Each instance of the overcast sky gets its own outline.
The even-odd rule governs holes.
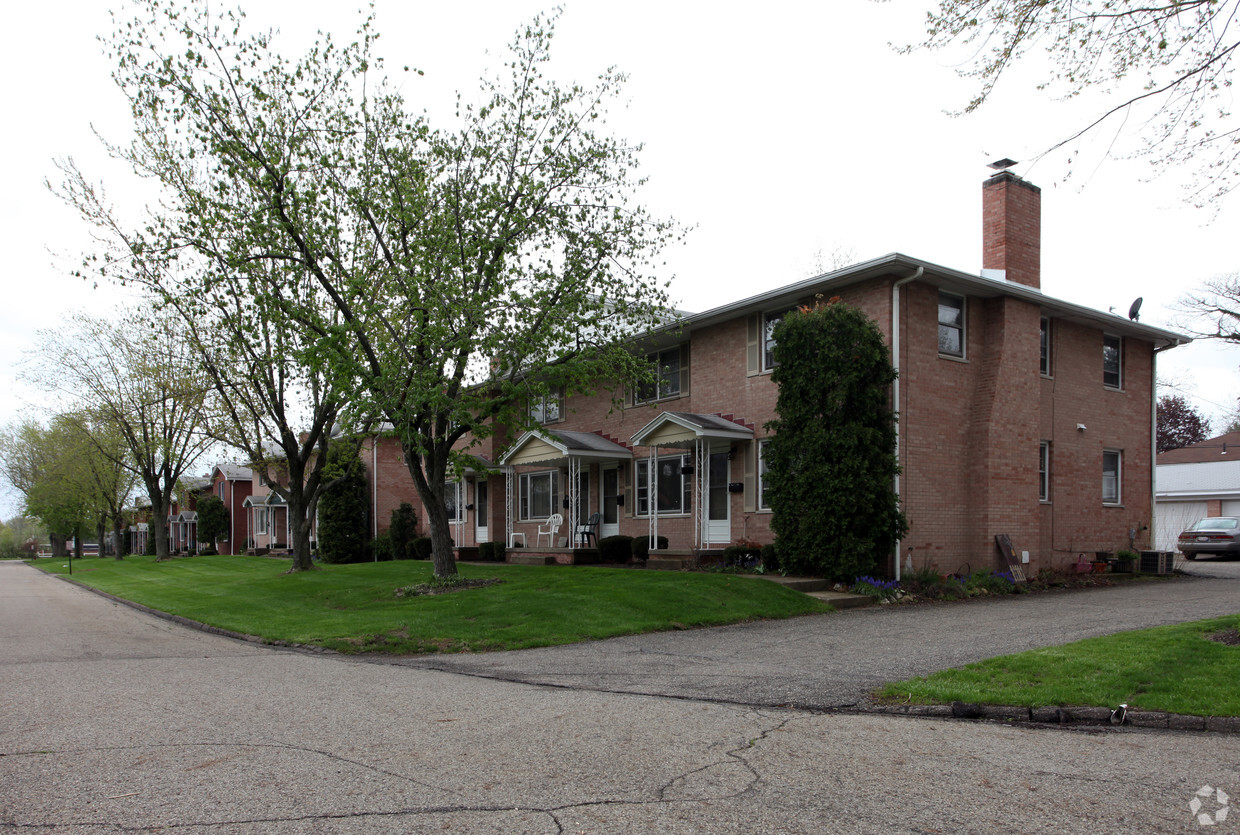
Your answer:
[[[1215,214],[1183,203],[1184,171],[1157,177],[1145,161],[1105,159],[1104,149],[1133,150],[1133,142],[1110,132],[1064,152],[1029,161],[1100,113],[1107,100],[1088,95],[1064,104],[1035,89],[1039,65],[1009,75],[980,113],[953,118],[975,89],[949,65],[961,55],[897,55],[888,45],[917,39],[928,0],[735,3],[632,0],[623,4],[567,0],[555,41],[552,76],[586,81],[611,64],[629,74],[624,106],[609,121],[614,132],[645,144],[646,204],[695,228],[684,245],[666,253],[672,294],[682,308],[699,311],[806,277],[839,250],[860,261],[895,251],[960,270],[977,272],[981,255],[981,187],[990,161],[1007,156],[1022,162],[1014,171],[1042,188],[1042,291],[1051,296],[1122,314],[1136,296],[1144,297],[1142,322],[1171,327],[1175,300],[1207,279],[1240,270],[1240,195]],[[37,329],[54,329],[72,309],[107,313],[119,296],[109,288],[94,289],[69,274],[90,242],[80,221],[42,185],[58,178],[53,160],[70,155],[122,205],[142,202],[132,174],[107,158],[91,126],[111,141],[124,142],[129,128],[126,104],[114,87],[96,35],[110,31],[107,2],[73,0],[9,7],[3,63],[4,95],[3,303],[0,314],[0,424],[57,410],[57,398],[21,385],[16,370]],[[407,101],[441,125],[449,124],[456,89],[472,100],[480,73],[495,67],[515,27],[549,6],[526,0],[435,2],[376,0],[379,48],[393,70],[411,64],[426,75],[400,74]],[[1161,355],[1159,376],[1184,386],[1191,400],[1220,425],[1240,394],[1240,351],[1200,343]],[[253,25],[282,29],[276,46],[286,55],[299,54],[319,27],[347,39],[359,18],[340,2],[252,0],[244,5]],[[19,506],[12,496],[0,500],[0,517],[9,518]]]

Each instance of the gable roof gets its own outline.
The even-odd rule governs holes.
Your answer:
[[[253,474],[253,470],[247,467],[230,463],[216,464],[212,472],[212,477],[217,473],[222,474],[226,480],[239,481],[248,481],[252,480]]]
[[[661,413],[631,437],[633,444],[643,446],[679,446],[690,445],[697,439],[710,438],[726,440],[750,440],[754,434],[752,429],[717,415],[666,411]]]
[[[565,459],[571,456],[607,460],[632,458],[632,452],[627,448],[596,433],[564,430],[551,430],[541,428],[525,432],[501,458],[500,465],[519,465],[541,463]]]

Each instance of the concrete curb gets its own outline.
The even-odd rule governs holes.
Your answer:
[[[1044,725],[1079,726],[1121,726],[1182,731],[1205,731],[1221,733],[1240,733],[1240,717],[1226,716],[1205,717],[1153,711],[1127,710],[1122,722],[1112,722],[1112,709],[1101,707],[1028,707],[955,702],[951,704],[876,705],[856,708],[856,712],[936,718],[1014,722]]]

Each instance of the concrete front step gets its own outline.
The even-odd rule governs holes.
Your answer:
[[[874,599],[867,595],[860,595],[843,592],[829,591],[808,591],[808,595],[828,603],[838,609],[846,609],[863,607],[872,605]]]
[[[506,560],[509,564],[545,566],[557,564],[556,557],[552,555],[540,554],[527,554],[511,551],[506,554]]]

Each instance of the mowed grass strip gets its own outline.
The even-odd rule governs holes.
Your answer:
[[[724,574],[649,571],[582,566],[459,565],[464,578],[495,578],[503,581],[483,588],[462,589],[442,594],[396,598],[397,588],[428,582],[433,575],[430,562],[406,561],[324,566],[314,571],[287,575],[287,560],[239,556],[201,556],[157,563],[153,557],[133,556],[120,560],[89,558],[73,562],[73,579],[134,602],[211,625],[268,639],[318,645],[344,652],[408,653],[501,650],[554,645],[621,635],[829,612],[827,604],[762,579]],[[39,568],[67,575],[66,559],[41,559]]]
[[[962,702],[1036,707],[1053,706],[1089,706],[1112,707],[1126,703],[1129,708],[1205,716],[1240,716],[1240,645],[1229,645],[1226,641],[1240,639],[1240,616],[1233,616],[1133,631],[999,657],[915,679],[886,685],[879,692],[880,699],[891,702],[938,703]]]

